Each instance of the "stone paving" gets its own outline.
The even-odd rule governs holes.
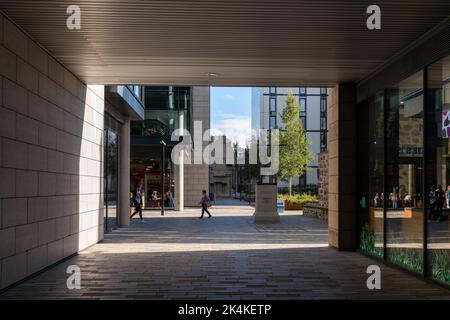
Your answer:
[[[199,219],[199,209],[189,209],[182,213],[172,211],[161,217],[157,211],[144,211],[145,222],[140,224],[139,219],[133,219],[130,227],[119,229],[105,236],[104,241],[85,250],[78,255],[4,293],[0,299],[195,299],[425,299],[450,299],[449,291],[399,270],[382,265],[382,290],[368,290],[366,286],[367,275],[365,271],[367,266],[378,262],[355,252],[339,252],[327,246],[327,222],[302,216],[298,212],[282,213],[281,223],[272,225],[255,225],[252,218],[253,208],[245,205],[233,206],[216,205],[211,208],[212,218]],[[68,290],[66,286],[66,267],[75,264],[81,267],[81,290]]]

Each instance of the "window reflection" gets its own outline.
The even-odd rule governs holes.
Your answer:
[[[386,159],[387,163],[386,195],[387,239],[387,254],[388,260],[402,265],[414,271],[423,272],[423,199],[422,191],[423,167],[423,75],[421,71],[402,81],[392,88],[387,90],[387,147]]]
[[[107,114],[105,116],[104,145],[104,172],[103,176],[104,190],[104,202],[105,206],[104,215],[104,226],[106,233],[118,226],[118,217],[117,213],[118,207],[118,182],[119,136],[117,132],[120,125],[116,120]]]
[[[382,91],[363,105],[364,111],[360,113],[360,117],[358,120],[359,130],[359,134],[362,140],[359,146],[361,153],[359,160],[361,173],[359,181],[362,200],[359,219],[360,227],[360,235],[359,248],[365,252],[382,258],[384,249],[383,236],[383,221],[384,193],[383,189],[384,185],[384,116],[383,93]],[[367,119],[371,119],[370,120],[367,126]],[[361,155],[365,155],[363,159]]]
[[[145,121],[132,121],[131,126],[131,135],[146,136],[170,136],[175,129],[189,129],[190,87],[154,86],[144,86],[144,93],[145,115]]]
[[[428,135],[427,139],[428,145],[428,158],[427,187],[430,191],[430,195],[429,199],[430,205],[428,219],[428,248],[429,272],[431,276],[437,280],[450,283],[450,224],[448,218],[450,210],[450,90],[450,56],[432,65],[428,69],[428,103],[429,109],[427,115]]]

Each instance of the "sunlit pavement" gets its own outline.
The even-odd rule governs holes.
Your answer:
[[[450,292],[406,273],[380,264],[382,275],[382,290],[368,290],[366,284],[367,277],[366,268],[370,265],[380,263],[354,252],[339,252],[327,246],[327,222],[301,216],[299,212],[283,213],[279,224],[267,225],[254,225],[252,217],[253,207],[231,201],[228,206],[216,205],[211,208],[212,218],[199,219],[200,212],[199,208],[187,209],[184,213],[167,211],[163,217],[156,211],[144,211],[145,222],[141,224],[137,218],[133,219],[130,227],[116,230],[106,235],[104,241],[89,248],[73,258],[4,293],[0,299],[20,298],[55,299],[286,299],[450,299]],[[81,268],[81,289],[67,290],[67,266],[76,264]]]

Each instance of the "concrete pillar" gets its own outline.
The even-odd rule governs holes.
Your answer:
[[[334,87],[329,89],[328,104],[328,121],[329,125],[328,132],[329,179],[328,204],[329,245],[341,250],[352,250],[356,249],[356,204],[357,202],[356,195],[356,87],[354,84],[339,84]]]
[[[175,210],[179,211],[183,211],[184,209],[184,152],[185,151],[181,150],[178,156],[179,165],[175,165]]]
[[[126,118],[126,120],[121,127],[120,138],[120,147],[119,154],[120,152],[119,165],[119,226],[124,227],[129,226],[130,222],[130,196],[129,198],[130,190],[130,120]]]

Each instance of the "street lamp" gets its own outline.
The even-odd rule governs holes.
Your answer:
[[[165,173],[165,149],[166,143],[162,140],[160,141],[161,147],[161,201],[161,216],[164,216],[164,193]]]

